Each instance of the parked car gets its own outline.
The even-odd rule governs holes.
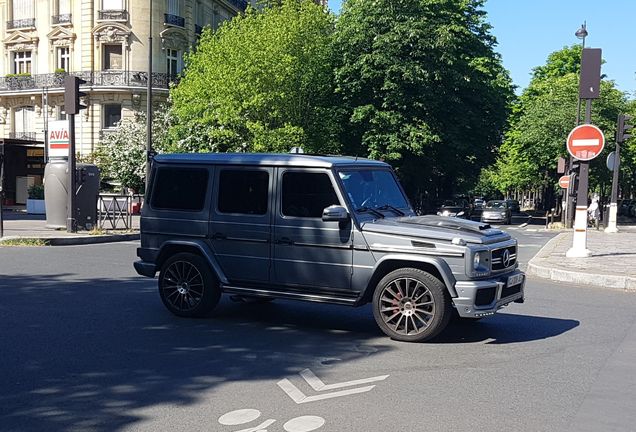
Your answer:
[[[507,202],[511,212],[515,213],[519,213],[520,211],[520,205],[519,201],[511,199],[508,199]]]
[[[487,202],[482,212],[481,218],[481,222],[497,222],[505,224],[512,224],[512,213],[509,205],[507,201],[499,200],[492,200]]]
[[[474,202],[474,207],[480,209],[485,205],[485,201],[481,199],[476,199]]]
[[[456,217],[460,218],[469,219],[471,218],[471,207],[467,201],[463,199],[455,199],[453,200],[445,200],[442,205],[439,209],[437,213],[438,216]]]
[[[359,158],[280,154],[193,153],[189,154],[159,154],[154,159],[140,223],[141,238],[134,267],[141,276],[154,277],[159,272],[158,291],[164,307],[179,317],[204,317],[216,307],[223,293],[232,294],[236,300],[263,300],[261,304],[276,298],[292,299],[357,307],[370,302],[377,325],[392,339],[413,342],[428,340],[442,331],[455,313],[462,318],[478,319],[492,315],[503,306],[524,301],[525,274],[518,269],[518,243],[509,234],[477,222],[430,215],[417,217],[390,165],[383,162]],[[277,314],[295,306],[290,303],[283,306]]]

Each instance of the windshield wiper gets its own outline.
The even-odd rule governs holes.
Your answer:
[[[368,212],[372,213],[377,216],[381,218],[385,218],[385,216],[380,212],[370,207],[366,206],[362,207],[361,207],[355,210],[358,213]]]
[[[400,216],[404,216],[405,214],[404,212],[393,206],[388,204],[378,207],[378,210],[385,210],[389,209],[393,211]]]

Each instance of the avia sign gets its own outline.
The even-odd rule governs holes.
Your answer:
[[[48,123],[49,128],[48,135],[48,154],[49,158],[68,158],[69,154],[69,122],[65,119],[60,121],[52,121]]]
[[[588,161],[599,155],[603,150],[605,142],[605,138],[601,130],[596,126],[588,124],[576,126],[569,134],[567,140],[567,147],[568,151],[573,157],[582,161]]]

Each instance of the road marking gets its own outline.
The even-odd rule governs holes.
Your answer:
[[[325,424],[325,420],[323,418],[316,416],[302,416],[290,420],[283,425],[284,430],[287,432],[310,432],[315,430],[321,427]]]
[[[376,385],[362,387],[334,392],[313,396],[307,396],[287,379],[283,379],[276,384],[297,404],[305,403],[332,398],[367,392],[373,389]],[[365,379],[350,381],[327,385],[322,382],[315,374],[307,368],[299,373],[311,387],[317,391],[323,391],[369,383],[379,381],[386,379],[389,375],[378,376]]]
[[[365,384],[372,382],[379,381],[386,379],[389,375],[380,376],[364,379],[345,382],[328,385],[325,385],[309,368],[304,370],[299,373],[315,391],[323,391],[352,386],[356,385]]]

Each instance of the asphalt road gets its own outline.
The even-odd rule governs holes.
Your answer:
[[[1,334],[0,431],[156,431],[273,432],[466,431],[634,430],[634,410],[623,409],[630,381],[636,374],[636,362],[625,361],[625,356],[636,354],[636,294],[528,279],[526,304],[515,304],[480,322],[454,323],[431,343],[411,344],[391,341],[376,327],[370,307],[353,308],[278,300],[266,305],[233,303],[225,296],[211,318],[193,320],[176,318],[161,305],[154,280],[137,276],[132,267],[137,242],[95,245],[47,247],[0,247],[0,330]],[[503,226],[519,239],[522,267],[550,237],[550,233]]]

